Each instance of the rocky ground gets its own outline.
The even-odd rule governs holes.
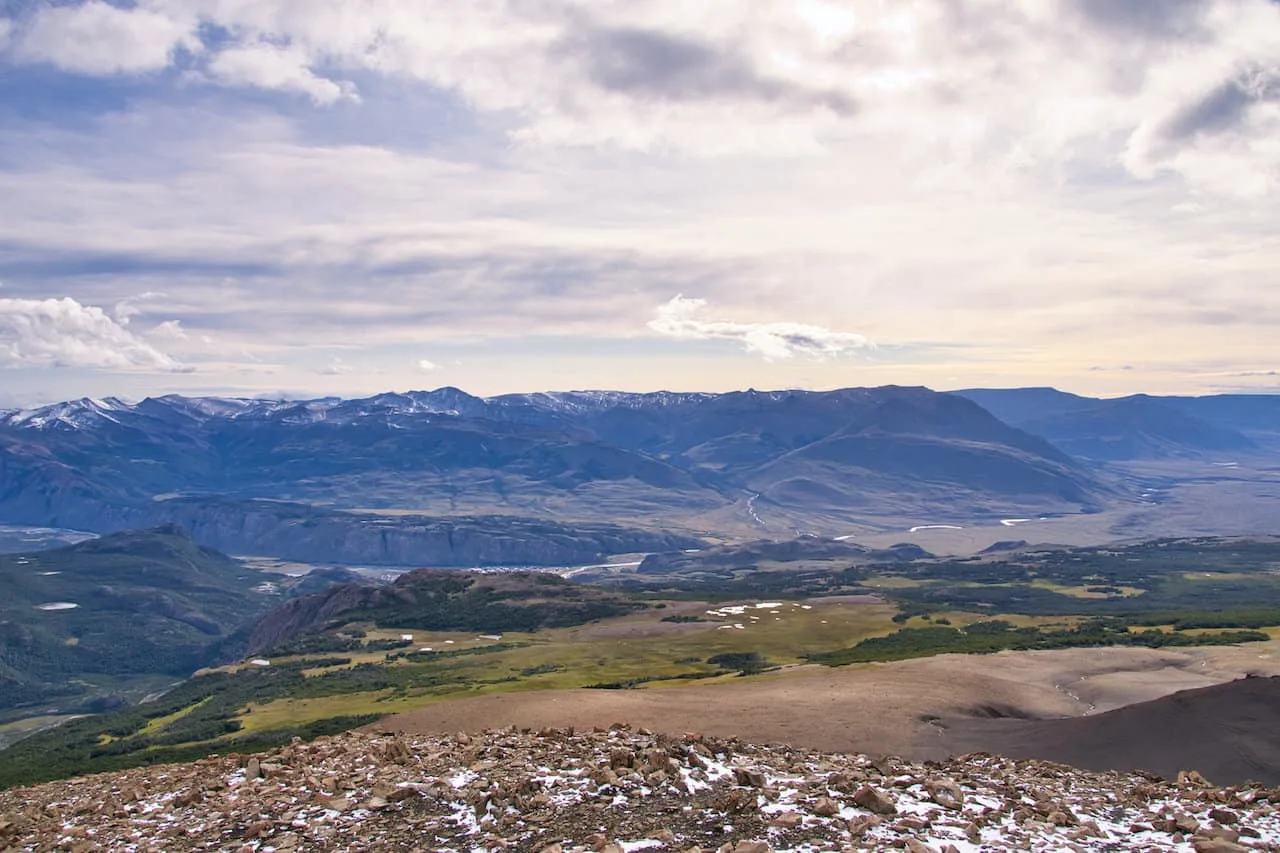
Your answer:
[[[213,757],[190,764],[139,769],[0,792],[0,850],[11,851],[379,851],[543,851],[547,853],[718,850],[727,853],[899,848],[916,853],[989,850],[1074,851],[1182,850],[1203,853],[1280,849],[1280,790],[1256,785],[1214,787],[1192,772],[1173,782],[1146,775],[1083,772],[1060,765],[977,754],[945,762],[909,763],[897,759],[825,753],[690,735],[675,737],[617,726],[607,730],[517,729],[441,738],[358,732],[282,748],[263,755]]]

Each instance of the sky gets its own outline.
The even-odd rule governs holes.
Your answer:
[[[1084,394],[1280,392],[1280,4],[1271,0],[190,0],[0,0],[0,406],[32,405],[87,395],[342,396],[453,385],[477,394],[590,388],[700,390],[925,385],[939,389],[1051,385]]]

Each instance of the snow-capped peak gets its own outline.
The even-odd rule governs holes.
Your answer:
[[[102,420],[118,422],[115,413],[127,411],[132,407],[117,397],[95,398],[86,397],[75,400],[58,403],[47,406],[19,411],[6,419],[6,424],[38,429],[55,427],[60,425],[77,429],[84,428]]]

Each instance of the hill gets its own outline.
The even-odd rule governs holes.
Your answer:
[[[71,849],[108,849],[152,845],[171,850],[222,848],[470,851],[499,848],[534,851],[718,850],[733,853],[863,848],[921,853],[956,850],[1192,850],[1202,853],[1272,849],[1280,839],[1280,791],[1258,786],[1220,787],[1165,782],[1144,775],[1077,771],[1062,766],[979,755],[921,765],[895,759],[825,753],[712,738],[693,733],[658,734],[619,725],[607,730],[521,729],[444,737],[399,737],[360,733],[285,746],[262,755],[209,758],[193,764],[140,769],[0,793],[0,841],[21,849],[44,848],[63,838]]]
[[[287,603],[258,620],[248,640],[251,653],[286,644],[298,636],[338,630],[351,623],[369,623],[384,628],[412,628],[436,631],[528,632],[547,627],[561,627],[624,614],[644,606],[622,594],[573,583],[551,574],[522,572],[480,575],[475,573],[443,570],[418,570],[401,575],[391,585],[380,587],[346,583]]]
[[[1181,692],[1096,715],[1054,720],[959,720],[949,723],[943,738],[949,749],[961,752],[978,749],[1020,758],[1037,758],[1096,770],[1140,768],[1174,778],[1180,770],[1194,768],[1212,781],[1236,783],[1251,780],[1280,786],[1280,676],[1245,678],[1223,684]]]
[[[52,704],[64,710],[113,694],[119,679],[162,676],[167,682],[242,650],[245,637],[236,633],[247,621],[279,604],[285,579],[248,570],[235,560],[198,545],[175,528],[121,533],[54,550],[0,556],[0,712],[29,711]]]

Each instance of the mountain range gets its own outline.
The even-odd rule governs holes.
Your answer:
[[[0,415],[0,522],[106,532],[175,522],[195,531],[199,541],[227,550],[300,559],[423,565],[554,564],[590,561],[605,554],[697,547],[708,533],[829,526],[869,519],[993,520],[1008,515],[1094,512],[1128,497],[1120,478],[1100,464],[1125,460],[1200,459],[1274,453],[1280,446],[1280,397],[1091,399],[1049,389],[975,389],[954,393],[890,386],[827,391],[692,393],[563,392],[476,397],[455,388],[299,401],[164,396],[130,404],[113,398],[80,400]]]
[[[1280,450],[1280,395],[1230,395],[1199,397],[1157,397],[1143,394],[1109,399],[1084,397],[1050,388],[1026,388],[1018,389],[971,389],[953,392],[979,404],[1004,422],[1045,438],[1072,456],[1098,461],[1218,458]]]

